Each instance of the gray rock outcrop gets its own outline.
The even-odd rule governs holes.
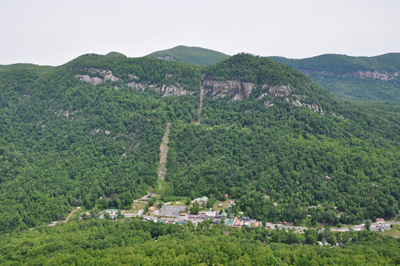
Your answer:
[[[135,82],[131,82],[127,84],[127,86],[137,90],[144,91],[146,87],[144,84]]]
[[[239,101],[245,98],[250,96],[255,86],[255,83],[244,82],[233,80],[219,81],[215,81],[210,79],[202,80],[202,86],[204,87],[205,93],[211,93],[212,99],[224,98],[228,96],[233,96],[232,101]]]
[[[177,60],[170,56],[157,56],[157,59],[169,60],[173,61],[177,61]]]
[[[269,88],[269,93],[270,93],[276,97],[281,97],[290,95],[291,91],[290,86],[288,85],[278,85],[270,87]]]
[[[94,85],[96,85],[102,82],[103,82],[103,80],[97,77],[93,77],[91,78],[90,76],[86,75],[75,75],[75,78],[77,78],[82,81],[93,84]]]
[[[164,89],[163,94],[164,92],[163,97],[174,96],[189,95],[191,95],[195,92],[190,92],[183,89],[174,85],[172,85],[167,87],[166,88],[164,84],[163,87]]]
[[[121,80],[117,77],[113,76],[113,75],[112,71],[108,70],[100,70],[92,68],[89,68],[88,71],[90,71],[92,73],[101,73],[99,74],[103,75],[103,79],[96,77],[91,77],[88,75],[75,75],[75,78],[77,78],[82,81],[96,85],[103,82],[108,81],[115,82]]]
[[[140,91],[144,91],[147,88],[153,89],[155,91],[161,94],[163,94],[163,97],[173,96],[190,95],[191,95],[195,92],[192,92],[185,90],[178,85],[173,85],[167,86],[163,84],[159,86],[152,84],[149,85],[136,82],[131,82],[126,85],[128,86],[135,89]]]

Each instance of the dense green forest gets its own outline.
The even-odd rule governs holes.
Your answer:
[[[209,66],[217,63],[228,58],[229,56],[220,52],[215,51],[198,47],[189,47],[181,45],[170,49],[154,52],[146,56],[156,58],[160,57],[164,58],[169,57],[169,60],[174,60],[184,62],[189,64],[193,64],[203,66]]]
[[[6,233],[29,228],[51,221],[64,219],[69,212],[78,206],[87,208],[131,208],[132,200],[147,194],[149,187],[157,186],[157,170],[160,157],[160,146],[167,122],[172,122],[166,180],[170,184],[162,196],[212,196],[219,197],[226,193],[237,200],[233,212],[244,211],[247,215],[260,220],[289,221],[302,224],[309,214],[314,222],[355,224],[369,218],[392,218],[397,214],[400,189],[399,115],[395,105],[366,105],[355,104],[339,99],[297,70],[265,58],[244,54],[238,54],[210,67],[203,67],[175,61],[160,60],[148,57],[138,58],[126,58],[117,54],[105,55],[86,54],[59,67],[52,68],[44,72],[36,68],[17,69],[0,72],[0,220],[0,232]],[[240,101],[231,101],[233,96],[215,99],[212,92],[207,92],[203,100],[203,110],[199,117],[200,88],[205,80],[223,81],[230,80],[255,84],[251,94]],[[268,89],[282,85],[291,87],[285,97],[275,96]],[[160,88],[184,89],[187,94],[164,95]],[[79,80],[84,76],[102,81],[96,85]],[[344,212],[339,219],[338,212]]]
[[[394,265],[400,263],[400,257],[398,251],[400,247],[400,242],[394,238],[380,235],[370,231],[339,233],[331,232],[328,228],[323,232],[319,233],[315,230],[308,230],[303,234],[298,234],[292,230],[288,231],[277,229],[252,228],[234,229],[221,225],[210,228],[210,221],[201,222],[196,228],[189,223],[183,227],[171,224],[165,225],[160,223],[144,222],[137,220],[111,221],[95,219],[85,221],[71,222],[53,227],[41,226],[32,231],[4,236],[0,236],[0,265],[7,265],[361,265]],[[319,247],[317,241],[327,242],[329,246]],[[338,243],[339,247],[330,248]]]
[[[339,97],[347,100],[359,102],[374,102],[385,101],[400,103],[400,78],[393,77],[389,80],[384,80],[372,78],[362,78],[354,76],[348,76],[348,74],[360,71],[376,71],[381,73],[385,72],[389,74],[400,73],[400,53],[390,53],[373,57],[354,57],[343,55],[327,54],[305,59],[290,59],[282,57],[269,57],[270,59],[297,69],[309,75],[314,82],[329,90],[334,94]]]
[[[273,63],[262,58],[245,55],[238,55],[209,68],[207,73],[214,73],[215,78],[241,79],[263,84],[267,75],[273,84],[293,84],[296,88],[296,92],[308,95],[307,101],[316,103],[324,107],[325,112],[324,116],[304,108],[295,107],[284,99],[273,98],[274,106],[268,109],[263,105],[264,99],[256,100],[263,90],[255,90],[250,97],[239,103],[206,98],[204,106],[202,124],[177,124],[172,128],[167,180],[172,182],[175,195],[188,195],[193,198],[205,194],[221,195],[227,193],[237,199],[236,211],[245,210],[246,214],[261,220],[290,221],[298,224],[305,219],[307,214],[315,211],[308,206],[324,205],[313,217],[317,222],[340,223],[356,223],[366,218],[393,217],[397,214],[397,202],[400,196],[399,183],[400,171],[398,146],[399,140],[399,114],[384,111],[375,113],[362,106],[353,105],[335,98],[326,90],[314,85],[309,85],[307,77],[294,70],[281,66],[277,69]],[[332,117],[333,111],[344,115],[344,120]],[[235,76],[246,72],[240,68],[249,69],[249,76]],[[338,212],[347,212],[338,219]],[[251,70],[251,65],[260,71]],[[278,202],[278,207],[273,206],[273,202]],[[265,68],[257,66],[265,64]]]
[[[376,102],[380,101],[385,102],[393,102],[400,103],[400,78],[388,81],[377,79],[367,78],[363,79],[356,77],[349,76],[347,77],[343,77],[332,75],[326,75],[322,76],[311,73],[310,77],[313,81],[325,88],[328,88],[332,93],[341,98],[344,99],[357,102]]]
[[[173,98],[161,98],[159,94],[152,92],[141,92],[122,85],[122,81],[116,83],[122,88],[115,90],[115,84],[105,83],[96,85],[86,84],[73,77],[79,71],[86,73],[84,68],[102,66],[125,78],[126,72],[140,76],[140,81],[150,83],[179,81],[188,90],[195,88],[197,68],[182,63],[144,58],[129,60],[92,55],[82,57],[43,75],[34,70],[18,70],[7,72],[0,72],[0,128],[0,198],[1,204],[0,231],[6,232],[15,228],[29,228],[41,223],[64,219],[72,207],[82,205],[90,209],[97,204],[102,207],[130,208],[133,199],[146,194],[149,186],[157,183],[157,163],[159,159],[159,145],[165,129],[166,122],[178,119],[186,120],[192,115],[197,119],[197,111],[193,101],[199,102],[195,96],[179,103]],[[164,81],[165,71],[175,74],[173,78]],[[177,77],[182,73],[182,78]]]
[[[400,72],[400,53],[389,53],[383,55],[371,57],[356,57],[344,55],[332,54],[326,54],[309,58],[301,59],[290,59],[282,57],[272,56],[269,58],[275,61],[292,67],[297,69],[310,70],[315,70],[328,72],[336,74],[345,74],[350,72],[363,71],[377,71]]]

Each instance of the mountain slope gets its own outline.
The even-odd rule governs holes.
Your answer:
[[[0,226],[1,233],[27,228],[46,222],[63,219],[71,209],[82,206],[88,209],[129,208],[133,200],[147,193],[148,189],[157,185],[157,171],[160,158],[160,147],[167,123],[171,122],[171,130],[165,180],[170,184],[163,192],[162,198],[186,195],[192,198],[205,195],[220,198],[227,193],[236,199],[235,212],[243,211],[256,219],[283,220],[301,223],[311,214],[314,222],[339,223],[355,223],[367,218],[394,217],[398,209],[400,178],[399,151],[400,135],[399,114],[383,110],[378,111],[341,100],[311,81],[309,77],[294,69],[268,59],[241,53],[208,68],[174,61],[149,58],[126,58],[86,54],[43,74],[33,68],[0,72]],[[199,109],[201,100],[204,104],[201,115]],[[338,211],[346,213],[337,218]],[[322,208],[308,208],[319,204]]]
[[[387,101],[400,102],[399,94],[400,86],[400,53],[391,53],[373,57],[353,57],[341,55],[328,54],[305,59],[289,59],[281,57],[270,57],[272,60],[295,68],[310,76],[313,81],[328,89],[339,97],[349,100],[358,101]]]
[[[165,50],[154,52],[146,56],[161,59],[172,60],[179,61],[191,64],[194,64],[202,66],[207,66],[212,65],[221,61],[229,57],[228,55],[215,51],[198,47],[177,46],[173,48]]]

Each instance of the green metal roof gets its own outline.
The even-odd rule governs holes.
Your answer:
[[[233,225],[235,220],[233,219],[226,219],[225,221],[225,225]]]

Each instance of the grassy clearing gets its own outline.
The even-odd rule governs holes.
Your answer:
[[[146,205],[145,203],[139,203],[135,202],[132,204],[132,208],[131,210],[127,210],[123,213],[137,213],[139,209],[140,210],[143,210]]]
[[[227,200],[223,202],[218,200],[216,202],[213,206],[213,209],[216,211],[223,210],[221,209],[226,209],[229,205],[230,200],[228,198]],[[219,203],[222,203],[223,207],[218,207]]]

